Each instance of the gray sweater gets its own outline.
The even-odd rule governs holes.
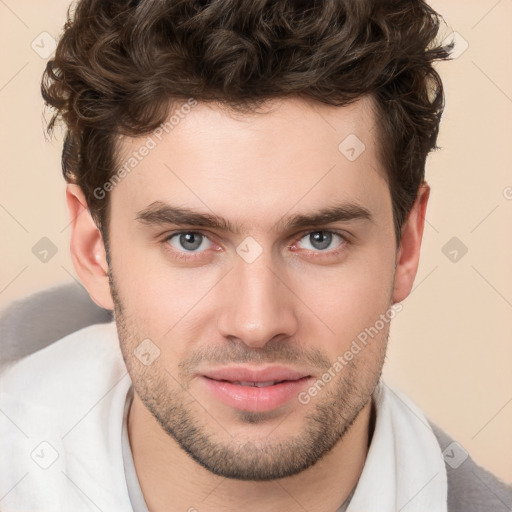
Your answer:
[[[512,485],[503,482],[484,468],[478,465],[469,456],[462,464],[456,468],[445,462],[447,472],[448,490],[448,512],[512,512]],[[443,431],[440,427],[429,421],[443,452],[454,440]]]

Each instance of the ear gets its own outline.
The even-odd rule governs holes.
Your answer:
[[[68,184],[66,188],[66,200],[71,221],[72,231],[70,248],[73,265],[80,279],[86,288],[91,298],[98,306],[110,310],[114,309],[113,303],[110,291],[108,276],[108,267],[105,248],[102,236],[89,211],[85,197],[80,187],[75,184]]]
[[[424,227],[426,209],[430,193],[430,186],[424,181],[420,186],[416,200],[405,222],[402,227],[400,246],[397,254],[393,298],[393,303],[402,301],[410,294],[418,268],[420,254],[420,250]]]

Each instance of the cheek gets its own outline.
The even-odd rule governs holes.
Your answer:
[[[365,329],[373,328],[382,315],[389,311],[393,285],[394,260],[392,256],[385,257],[382,252],[375,251],[375,256],[369,254],[327,273],[311,275],[306,272],[302,275],[297,293],[316,315],[307,314],[309,335],[318,338],[320,333],[324,333],[318,340],[332,360],[345,352],[354,340],[360,335],[364,338]],[[377,326],[379,331],[374,340],[385,338],[385,330],[379,321]]]
[[[211,293],[222,276],[222,272],[213,268],[178,268],[168,264],[162,256],[148,263],[148,253],[159,251],[155,248],[128,252],[120,243],[112,252],[113,273],[117,289],[124,308],[124,317],[129,324],[131,332],[139,338],[149,338],[162,347],[166,346],[172,349],[173,357],[180,351],[185,340],[201,340],[205,337],[198,332],[207,325],[211,328],[210,321],[216,311],[211,299],[216,293]]]

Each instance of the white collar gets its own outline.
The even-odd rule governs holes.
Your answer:
[[[447,479],[446,470],[440,447],[434,433],[422,411],[403,393],[381,381],[374,392],[373,397],[376,408],[376,419],[374,432],[363,470],[346,512],[379,511],[377,512],[405,512],[414,511],[447,512]]]

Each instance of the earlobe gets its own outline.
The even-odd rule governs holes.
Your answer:
[[[430,192],[430,186],[424,181],[419,189],[416,200],[405,222],[402,227],[402,232],[400,244],[397,256],[393,296],[393,303],[400,302],[406,298],[411,292],[419,264],[420,250],[424,227],[426,210]]]
[[[66,188],[66,199],[71,222],[71,242],[70,246],[72,262],[79,277],[86,288],[92,300],[99,306],[113,311],[114,307],[110,291],[108,275],[109,270],[103,238],[89,211],[85,197],[80,187],[75,184],[68,184]]]

